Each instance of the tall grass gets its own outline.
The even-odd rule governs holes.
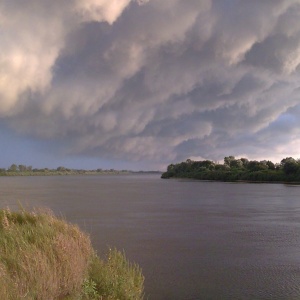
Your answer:
[[[17,212],[12,212],[8,209],[0,210],[0,299],[16,300],[21,299],[80,299],[125,300],[129,299],[136,300],[143,299],[143,288],[144,278],[139,267],[128,262],[124,254],[116,250],[110,250],[106,260],[99,259],[92,247],[89,237],[76,226],[56,218],[51,212],[45,211],[28,212],[24,210]]]

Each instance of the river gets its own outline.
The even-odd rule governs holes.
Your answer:
[[[99,176],[9,177],[0,177],[0,206],[17,210],[19,201],[25,207],[48,207],[68,221],[78,224],[82,229],[90,234],[94,247],[100,255],[107,252],[109,246],[124,250],[128,258],[140,265],[145,276],[145,292],[148,300],[250,299],[300,299],[300,186],[277,184],[261,184],[206,182],[187,180],[161,180],[158,175],[104,175]]]

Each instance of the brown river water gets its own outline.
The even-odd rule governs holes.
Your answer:
[[[0,207],[18,208],[18,202],[27,207],[48,207],[69,221],[78,224],[82,229],[90,234],[94,247],[100,255],[107,252],[107,247],[115,247],[124,251],[129,259],[139,264],[145,276],[145,299],[156,300],[243,299],[300,299],[300,186],[279,184],[261,184],[206,182],[183,180],[161,180],[158,175],[119,175],[107,176],[19,177],[0,177]]]

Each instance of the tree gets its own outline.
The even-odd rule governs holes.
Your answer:
[[[240,180],[261,181],[273,182],[276,181],[284,181],[288,182],[295,181],[300,181],[300,159],[296,160],[292,157],[288,157],[282,160],[280,164],[275,164],[268,160],[255,161],[257,160],[250,161],[245,158],[235,159],[234,156],[229,156],[224,158],[224,164],[219,164],[209,160],[199,161],[188,161],[169,165],[167,172],[163,173],[162,178],[178,177],[179,178],[193,178],[203,180],[211,180],[234,181]]]
[[[236,159],[235,158],[234,156],[227,156],[229,157],[224,157],[224,164],[230,166],[231,162]]]
[[[299,169],[299,164],[295,159],[291,157],[286,157],[288,158],[283,159],[280,164],[286,174],[295,174]]]
[[[216,164],[215,166],[215,170],[220,171],[226,171],[230,170],[230,169],[229,165],[225,164]]]
[[[268,169],[268,167],[263,161],[261,162],[255,161],[255,160],[253,161],[249,161],[248,166],[247,164],[247,169],[252,172],[256,171],[260,171]]]
[[[18,168],[16,164],[12,164],[8,170],[9,171],[13,172],[17,172]]]
[[[20,172],[25,172],[27,169],[28,168],[24,165],[19,165],[18,167]]]
[[[230,163],[230,167],[232,168],[241,169],[243,167],[243,163],[241,159],[233,159],[235,160],[231,160]]]
[[[246,158],[242,158],[240,159],[242,162],[244,167],[247,168],[247,166],[249,162],[250,161]]]
[[[270,170],[275,170],[276,167],[274,163],[273,162],[268,160],[266,163],[266,164]]]
[[[173,165],[175,164],[170,164],[167,168],[168,173],[169,172],[173,171],[175,166]]]
[[[213,170],[215,167],[215,163],[213,161],[207,160],[205,160],[201,162],[201,167],[205,167],[206,169]]]
[[[186,162],[187,164],[191,164],[193,161],[191,159],[187,159]]]
[[[62,166],[59,166],[56,170],[56,171],[61,172],[67,171],[66,170],[66,168]]]

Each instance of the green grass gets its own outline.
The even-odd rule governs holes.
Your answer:
[[[28,212],[24,210],[17,212],[12,212],[8,209],[0,210],[0,299],[60,299],[79,300],[92,299],[111,300],[115,299],[124,300],[130,299],[135,300],[143,299],[143,290],[144,278],[139,267],[129,262],[123,253],[113,249],[108,252],[106,259],[100,259],[92,248],[89,237],[76,226],[55,217],[51,212],[45,211]]]

